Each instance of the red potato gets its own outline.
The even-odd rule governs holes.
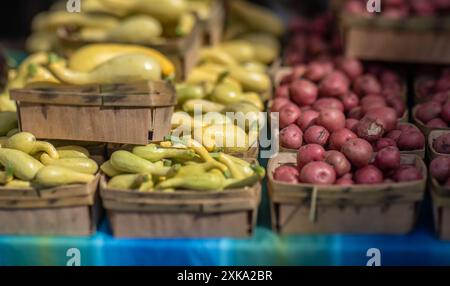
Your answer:
[[[364,167],[357,170],[354,177],[357,184],[379,184],[383,183],[384,179],[383,174],[378,168],[372,165],[368,165]]]
[[[348,118],[346,121],[345,128],[351,130],[353,132],[355,132],[356,128],[357,124],[358,126],[359,120],[351,118]]]
[[[384,84],[400,83],[400,78],[398,74],[390,70],[385,70],[381,72],[380,77],[380,81]]]
[[[435,118],[439,117],[442,110],[442,105],[437,102],[433,101],[430,101],[420,105],[419,106],[416,111],[416,117],[425,124],[429,122],[431,120]]]
[[[423,179],[423,175],[422,175],[421,171],[414,166],[408,165],[403,165],[398,168],[395,171],[392,177],[392,179],[396,182],[408,182],[417,181]]]
[[[293,123],[295,123],[300,116],[301,115],[301,111],[300,110],[295,104],[291,103],[287,104],[281,108],[279,117],[280,119],[280,128],[284,128]]]
[[[363,74],[364,69],[362,63],[358,60],[353,58],[349,58],[341,57],[335,62],[337,62],[336,67],[340,70],[346,74],[350,80],[353,80]]]
[[[387,104],[386,100],[382,95],[378,94],[369,94],[361,98],[360,103],[361,105],[376,106],[386,106]]]
[[[368,110],[365,115],[365,117],[374,120],[382,125],[386,133],[387,132],[388,132],[395,129],[397,125],[398,120],[396,111],[393,109],[389,107],[377,107]]]
[[[354,185],[354,181],[352,179],[346,178],[338,178],[340,179],[336,180],[335,184],[341,186],[349,186]]]
[[[330,73],[332,72],[333,68],[334,68],[332,64],[328,62],[319,61],[315,61],[310,63],[307,67],[306,73],[304,74],[305,78],[314,82],[318,82],[320,81]]]
[[[298,168],[300,172],[302,168],[307,164],[314,161],[323,161],[325,152],[325,150],[321,145],[315,144],[309,144],[301,147],[300,148],[297,153],[297,168]]]
[[[435,91],[438,92],[442,92],[449,91],[450,89],[450,82],[448,78],[449,77],[443,77],[436,81],[435,86]]]
[[[395,110],[397,117],[400,118],[403,116],[406,110],[406,106],[402,99],[399,97],[391,97],[393,98],[388,98],[388,105]]]
[[[356,127],[356,134],[361,138],[366,140],[370,142],[374,142],[382,138],[385,132],[384,126],[381,124],[376,120],[369,118],[366,116],[362,119],[361,120]]]
[[[443,183],[447,181],[450,177],[450,157],[442,156],[440,156],[436,158],[430,163],[430,175],[436,179],[441,183]]]
[[[321,82],[319,86],[319,92],[320,96],[327,97],[338,97],[344,95],[348,93],[350,84],[349,80],[346,75],[341,72],[337,71],[333,71],[333,72],[326,76]]]
[[[346,128],[342,128],[342,129],[337,130],[331,134],[329,142],[329,148],[332,150],[341,150],[343,146],[348,140],[357,138],[356,134],[350,130]]]
[[[301,78],[305,73],[306,69],[305,66],[301,65],[293,67],[293,68],[291,73],[283,77],[280,83],[282,85],[288,85],[292,83],[294,81]],[[297,57],[298,53],[294,52],[293,54]]]
[[[373,156],[373,149],[370,143],[366,140],[359,138],[351,139],[346,142],[343,146],[341,151],[353,165],[360,168],[368,165],[371,160]]]
[[[270,109],[271,112],[279,112],[284,106],[288,104],[292,104],[292,102],[287,98],[281,97],[273,100],[272,105]]]
[[[316,101],[318,94],[318,90],[315,84],[310,81],[302,79],[298,80],[296,80],[291,84],[289,89],[290,91],[290,95],[292,100],[300,106],[310,105],[314,103]]]
[[[275,93],[275,97],[278,98],[288,98],[288,100],[290,96],[289,87],[287,84],[282,85],[278,86]]]
[[[298,169],[292,166],[281,166],[277,168],[276,168],[274,172],[273,176],[275,180],[293,184],[295,184],[299,182],[299,175]]]
[[[386,138],[392,139],[392,140],[396,142],[397,145],[398,140],[400,137],[402,133],[402,131],[400,130],[393,130],[389,132],[388,132],[385,137]]]
[[[419,130],[415,125],[403,123],[399,123],[401,124],[398,124],[396,129],[397,129],[403,132],[410,131],[419,131]]]
[[[439,129],[448,128],[448,127],[447,123],[440,118],[436,118],[431,120],[426,124],[427,127],[432,128],[437,128]]]
[[[411,2],[412,10],[419,16],[434,16],[436,12],[435,6],[433,5],[432,1],[416,0],[412,1]]]
[[[447,101],[442,108],[440,115],[443,120],[448,124],[450,124],[450,100],[447,100]]]
[[[361,107],[360,108],[359,106],[352,109],[348,112],[348,118],[355,119],[359,120],[360,119],[364,116],[364,112],[363,114]]]
[[[375,165],[381,170],[386,172],[392,170],[397,169],[400,165],[400,152],[398,148],[393,146],[389,146],[380,150],[376,155],[375,160]]]
[[[359,105],[359,97],[355,94],[351,92],[348,93],[340,97],[340,99],[344,108],[344,111],[348,112]]]
[[[419,150],[424,148],[425,144],[425,137],[420,131],[416,130],[414,131],[404,131],[400,136],[397,142],[397,145],[400,150],[405,151]]]
[[[393,139],[389,138],[382,138],[378,140],[377,140],[374,147],[375,151],[377,152],[387,147],[396,147],[397,145],[395,141]]]
[[[319,113],[313,110],[306,110],[308,111],[303,111],[296,123],[301,129],[302,130],[304,131],[314,124],[319,115]]]
[[[326,130],[323,126],[313,125],[307,129],[304,135],[304,139],[307,144],[318,144],[323,146],[327,144],[330,134],[327,129]]]
[[[336,179],[336,174],[333,167],[328,164],[324,162],[311,162],[305,165],[300,173],[300,181],[307,184],[326,185],[331,185],[335,183]]]
[[[282,147],[290,149],[297,149],[301,147],[303,143],[303,133],[300,128],[296,125],[294,124],[290,124],[290,125],[284,128],[280,131],[280,142]]]
[[[450,154],[450,133],[445,133],[434,140],[433,145],[433,147],[437,152],[445,154]]]
[[[335,98],[320,98],[312,105],[313,109],[319,112],[325,109],[336,109],[343,112],[344,111],[344,107],[343,103],[339,100]]]
[[[326,152],[324,157],[324,161],[333,167],[335,171],[337,176],[339,177],[343,176],[351,171],[351,164],[345,156],[345,155],[338,151],[331,150]]]
[[[329,132],[333,132],[340,129],[345,127],[345,123],[346,119],[344,113],[338,110],[334,109],[325,109],[319,112],[319,116],[316,121],[316,124],[325,127]]]
[[[439,92],[432,95],[431,100],[434,101],[435,101],[441,104],[445,104],[450,98],[450,92],[446,91],[447,92]]]
[[[380,83],[376,77],[370,74],[366,74],[359,77],[354,81],[353,88],[354,92],[361,97],[370,94],[380,94],[382,90],[381,84]]]

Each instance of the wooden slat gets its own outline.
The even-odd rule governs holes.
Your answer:
[[[163,81],[140,81],[126,84],[83,85],[85,86],[64,85],[44,88],[18,89],[11,91],[11,97],[15,100],[21,102],[27,102],[47,104],[90,106],[101,106],[148,107],[171,106],[176,105],[176,96],[174,88],[170,83]]]

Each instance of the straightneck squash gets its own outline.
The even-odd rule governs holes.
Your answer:
[[[78,184],[85,184],[91,182],[95,177],[94,175],[76,172],[72,170],[59,166],[46,166],[41,169],[36,175],[35,181],[39,186],[46,187],[54,187],[63,185]]]
[[[172,62],[165,57],[162,53],[153,49],[141,46],[135,45],[105,43],[103,44],[93,44],[84,46],[73,53],[68,59],[68,68],[74,71],[85,72],[91,71],[96,67],[118,56],[129,54],[141,54],[153,58],[158,61],[165,77],[173,77],[175,73],[175,68]]]
[[[170,167],[160,167],[144,159],[137,156],[130,152],[121,150],[114,152],[111,156],[110,161],[112,166],[116,169],[125,173],[138,173],[151,174],[157,176],[164,176],[168,174],[171,169]]]
[[[11,130],[18,127],[17,113],[16,112],[0,112],[0,136],[4,136]]]
[[[4,167],[8,167],[12,169],[14,176],[22,180],[26,181],[30,181],[34,179],[38,171],[44,167],[43,164],[29,155],[21,151],[13,149],[4,148],[0,148],[0,164]]]
[[[138,146],[133,148],[132,153],[138,156],[151,162],[155,162],[159,161],[163,159],[173,159],[185,161],[193,160],[196,155],[192,150],[188,149],[166,148],[162,148],[156,147],[158,146],[154,144],[150,144],[146,146]]]
[[[122,11],[126,11],[127,14],[136,13],[148,14],[154,17],[164,24],[173,23],[177,22],[182,15],[189,10],[185,0],[129,0],[125,1],[121,0],[100,0],[101,4],[110,9]]]
[[[103,84],[122,83],[143,80],[161,80],[161,68],[158,62],[153,58],[140,54],[127,54],[116,57],[98,66],[89,72],[78,72],[70,69],[60,62],[53,63],[49,65],[49,70],[60,80],[65,83],[77,85],[90,84]]]
[[[77,172],[89,174],[94,174],[98,171],[98,166],[96,162],[91,159],[87,158],[69,158],[53,159],[45,153],[41,155],[40,160],[44,165],[49,166],[49,165],[54,166],[60,166]]]
[[[93,33],[82,33],[81,36],[85,41],[119,41],[131,43],[151,43],[151,41],[161,36],[163,29],[161,25],[157,20],[150,16],[144,15],[136,15],[138,16],[133,16],[126,19],[118,25],[108,30],[103,29],[89,30],[87,31],[93,31]]]
[[[153,180],[150,174],[124,174],[122,175],[118,175],[110,179],[107,185],[108,189],[127,190],[135,190],[140,188],[143,183]]]

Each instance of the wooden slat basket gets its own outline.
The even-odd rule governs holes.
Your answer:
[[[433,206],[433,213],[435,229],[437,236],[442,240],[450,240],[450,188],[440,185],[436,179],[430,177],[431,193],[432,200]]]
[[[433,130],[435,131],[431,131],[428,137],[428,154],[430,161],[440,156],[445,156],[450,157],[450,154],[446,154],[437,152],[433,146],[434,140],[438,138],[440,136],[444,134],[450,133],[450,130],[445,131],[443,130]]]
[[[344,35],[345,51],[348,56],[366,60],[372,60],[394,62],[405,62],[435,64],[446,64],[450,63],[450,51],[448,47],[450,44],[450,22],[448,18],[432,17],[413,17],[408,19],[396,20],[391,20],[381,16],[377,16],[372,18],[367,18],[349,15],[345,13],[341,15],[341,27]]]
[[[215,0],[211,2],[211,7],[210,18],[200,21],[203,29],[203,35],[204,39],[203,42],[205,45],[209,45],[213,46],[221,42],[224,30],[225,18],[225,9],[224,4],[222,0]]]
[[[88,236],[94,233],[101,214],[100,202],[97,190],[100,174],[93,181],[87,184],[79,185],[69,185],[46,189],[37,189],[33,188],[19,189],[13,189],[5,187],[0,187],[0,234],[19,235],[42,235],[83,236]]]
[[[412,230],[418,216],[420,203],[422,202],[426,186],[426,179],[427,175],[426,166],[420,158],[414,155],[401,155],[402,163],[414,164],[423,171],[423,180],[415,182],[392,184],[383,184],[374,186],[364,185],[357,185],[349,187],[335,186],[315,186],[307,184],[289,184],[273,180],[273,172],[278,166],[288,164],[294,165],[296,161],[296,154],[288,153],[280,153],[270,161],[268,166],[269,192],[270,197],[273,229],[284,234],[300,233],[305,234],[330,233],[379,234],[405,234]]]
[[[428,138],[431,132],[434,131],[450,131],[450,128],[431,128],[429,127],[420,120],[417,118],[416,114],[419,106],[417,105],[413,108],[412,112],[412,116],[414,124],[420,129],[425,136],[427,138]]]
[[[145,144],[149,141],[161,141],[170,131],[170,121],[176,101],[174,86],[164,81],[145,81],[127,84],[96,85],[78,86],[61,86],[49,88],[23,89],[11,90],[11,96],[17,103],[20,129],[34,134],[37,138],[67,140],[137,144]]]
[[[102,201],[107,213],[114,237],[143,238],[172,238],[195,237],[246,237],[251,235],[256,225],[257,214],[261,196],[261,186],[259,182],[253,186],[240,189],[208,192],[202,191],[150,192],[145,193],[141,192],[108,189],[106,176],[102,176],[100,184]]]

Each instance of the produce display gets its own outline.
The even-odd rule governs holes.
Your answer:
[[[432,178],[436,179],[439,183],[440,184],[447,187],[450,186],[450,157],[446,156],[440,156],[436,158],[430,163],[430,174]]]
[[[190,34],[196,24],[197,16],[201,19],[209,17],[211,10],[211,0],[136,0],[130,1],[106,0],[85,0],[83,4],[83,13],[66,13],[66,1],[57,2],[50,11],[39,14],[34,18],[32,25],[33,34],[29,38],[27,42],[27,49],[33,52],[63,50],[68,47],[64,40],[68,40],[82,43],[105,42],[116,42],[142,44],[163,44],[173,39],[180,38]]]
[[[191,190],[206,191],[218,191],[226,189],[234,189],[252,186],[264,178],[265,174],[264,168],[239,158],[222,153],[211,154],[199,143],[190,139],[186,145],[171,146],[170,142],[163,142],[159,145],[152,144],[145,146],[135,146],[131,152],[122,150],[114,152],[109,160],[102,165],[101,169],[110,179],[107,185],[108,189],[133,190],[144,192],[157,191]]]
[[[406,124],[399,124],[399,120],[405,116],[406,106],[403,96],[405,92],[400,76],[394,71],[377,66],[368,66],[366,74],[362,63],[354,59],[348,58],[338,58],[334,61],[328,60],[314,61],[305,66],[294,67],[292,73],[284,76],[276,90],[274,99],[271,106],[271,112],[280,112],[280,146],[286,149],[298,149],[304,144],[318,144],[333,150],[339,150],[344,142],[350,139],[359,137],[368,141],[372,144],[376,151],[387,146],[396,146],[402,151],[419,150],[425,148],[425,138],[416,127]]]
[[[37,140],[31,133],[23,132],[16,130],[9,131],[9,136],[0,137],[0,164],[3,169],[0,173],[0,185],[5,188],[47,188],[75,184],[84,184],[93,181],[98,170],[98,166],[96,162],[90,158],[89,151],[83,147],[79,146],[66,146],[55,148],[51,143]]]
[[[433,139],[432,144],[433,149],[437,152],[442,154],[446,154],[450,155],[450,133],[444,133]]]
[[[359,138],[355,138],[347,141],[339,151],[335,150],[326,151],[323,147],[317,144],[309,144],[301,147],[297,154],[297,162],[296,166],[288,165],[281,166],[274,170],[273,176],[275,180],[292,184],[299,184],[297,183],[320,185],[338,185],[343,186],[389,184],[418,181],[423,179],[422,172],[415,166],[411,165],[401,164],[401,155],[399,149],[393,146],[389,146],[382,149],[378,152],[374,153],[372,147],[366,140]]]

